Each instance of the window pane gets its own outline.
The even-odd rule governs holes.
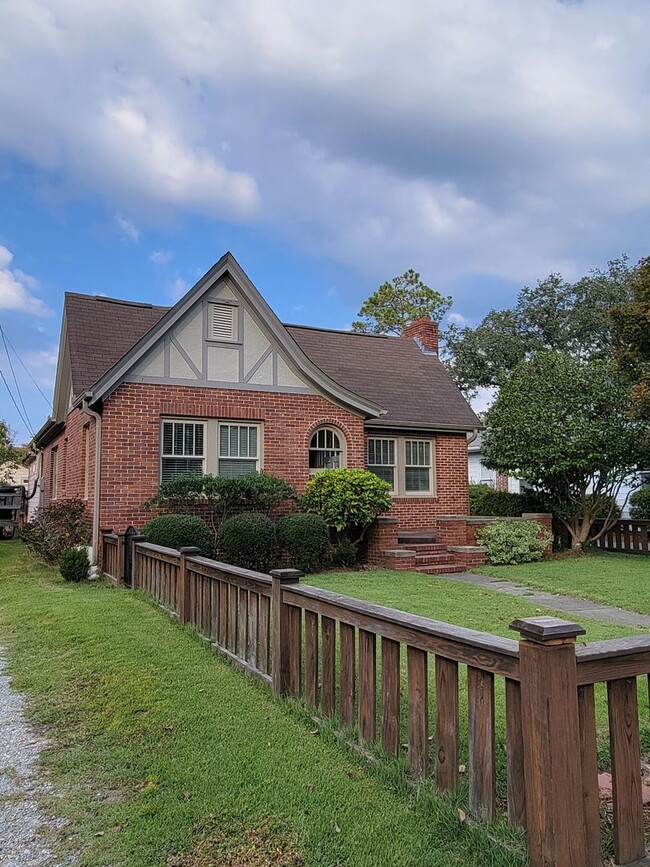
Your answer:
[[[257,471],[257,462],[254,460],[243,460],[219,459],[219,476],[233,477]]]
[[[405,464],[408,466],[413,466],[430,467],[430,441],[406,441],[405,446]]]
[[[198,456],[203,456],[203,433],[204,431],[203,424],[195,424],[194,427],[194,436],[195,450],[194,454]]]
[[[163,454],[173,454],[173,424],[169,422],[165,422],[163,425]]]
[[[378,463],[377,462],[375,451],[375,440],[370,439],[368,442],[368,463],[369,465]]]
[[[184,427],[184,455],[195,455],[194,442],[194,425],[190,424],[186,424]]]
[[[257,435],[258,431],[257,427],[251,426],[253,427],[249,427],[249,450],[248,454],[250,458],[257,458],[258,454],[257,443]]]
[[[174,445],[173,454],[178,455],[183,455],[183,427],[184,427],[182,423],[174,423]]]
[[[229,428],[229,450],[228,454],[232,457],[239,456],[238,439],[238,427],[232,424]]]
[[[223,456],[229,456],[229,450],[228,446],[229,442],[229,429],[228,425],[220,425],[220,439],[219,454]]]
[[[368,469],[379,477],[390,484],[392,490],[394,488],[394,468],[389,466],[381,466],[375,465],[373,466],[369,465]]]
[[[340,468],[340,452],[332,450],[310,450],[309,457],[309,469],[336,469]]]
[[[411,492],[426,492],[430,490],[430,471],[428,468],[410,467],[406,467],[405,472],[405,483],[406,491]]]
[[[203,460],[194,458],[163,458],[162,463],[161,481],[167,481],[181,474],[192,473],[198,475],[202,475],[203,469]]]
[[[245,426],[241,426],[239,429],[239,455],[243,457],[249,457],[248,438],[248,434],[249,428]]]

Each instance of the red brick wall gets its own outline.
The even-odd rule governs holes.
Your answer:
[[[44,449],[43,462],[43,506],[49,505],[50,500],[52,459],[52,450],[58,448],[57,500],[77,498],[84,499],[84,492],[86,468],[85,463],[86,457],[85,436],[89,438],[88,460],[88,497],[86,501],[86,516],[90,526],[92,519],[92,509],[94,486],[95,460],[95,421],[79,409],[73,409],[68,415],[64,431]]]
[[[320,424],[333,424],[344,433],[347,443],[347,466],[366,466],[366,435],[361,418],[336,406],[321,396],[145,384],[123,383],[105,402],[102,417],[102,468],[100,526],[122,531],[130,524],[140,527],[151,515],[140,509],[141,503],[155,492],[159,482],[160,421],[163,416],[233,419],[259,421],[264,423],[264,469],[287,480],[301,491],[308,480],[308,447],[311,434]],[[435,437],[436,497],[395,498],[390,516],[398,518],[402,530],[435,527],[437,514],[466,514],[468,510],[468,485],[466,439],[464,435],[444,434]],[[45,503],[48,499],[52,446],[59,445],[59,499],[84,496],[84,425],[90,424],[88,516],[91,520],[94,473],[94,421],[76,408],[69,414],[65,430],[56,441],[46,448],[44,457]]]
[[[264,422],[264,470],[281,477],[302,490],[309,478],[308,451],[310,436],[314,428],[322,424],[331,424],[341,429],[347,439],[347,460],[349,466],[364,466],[365,450],[362,418],[340,408],[320,396],[191,387],[124,383],[106,401],[103,412],[103,461],[102,468],[101,525],[123,531],[130,523],[141,526],[150,516],[140,509],[140,504],[157,490],[159,482],[160,422],[162,416],[248,420]]]

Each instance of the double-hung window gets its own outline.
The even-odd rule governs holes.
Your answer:
[[[200,475],[204,474],[205,450],[205,430],[203,422],[171,420],[162,422],[161,475],[161,481],[165,482],[181,474],[193,474]]]
[[[259,450],[259,427],[256,425],[219,423],[218,455],[218,475],[231,477],[259,471],[260,467]]]
[[[396,443],[394,439],[380,439],[372,438],[368,440],[368,469],[385,481],[389,483],[392,492],[396,492]]]
[[[427,493],[432,490],[431,479],[431,442],[427,440],[405,440],[405,493]]]
[[[50,498],[53,500],[57,499],[58,489],[58,446],[54,446],[51,451],[50,482]]]

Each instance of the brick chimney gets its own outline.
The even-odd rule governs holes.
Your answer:
[[[439,322],[431,320],[429,316],[425,315],[409,323],[403,327],[402,336],[408,339],[414,339],[424,354],[438,354],[439,334]]]

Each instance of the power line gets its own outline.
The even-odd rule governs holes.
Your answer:
[[[25,417],[29,423],[28,428],[32,429],[31,421],[28,414],[22,395],[17,379],[7,344],[7,341],[3,330],[1,334],[8,362],[16,389],[20,403],[22,407]]]
[[[30,434],[34,437],[34,432],[31,427],[29,423],[24,417],[13,395],[2,370],[0,368],[0,376],[6,388],[12,402],[22,422],[25,426]]]
[[[11,342],[5,333],[0,322],[0,333],[13,352],[19,362],[49,407],[51,407],[51,401],[45,394],[27,367]]]

